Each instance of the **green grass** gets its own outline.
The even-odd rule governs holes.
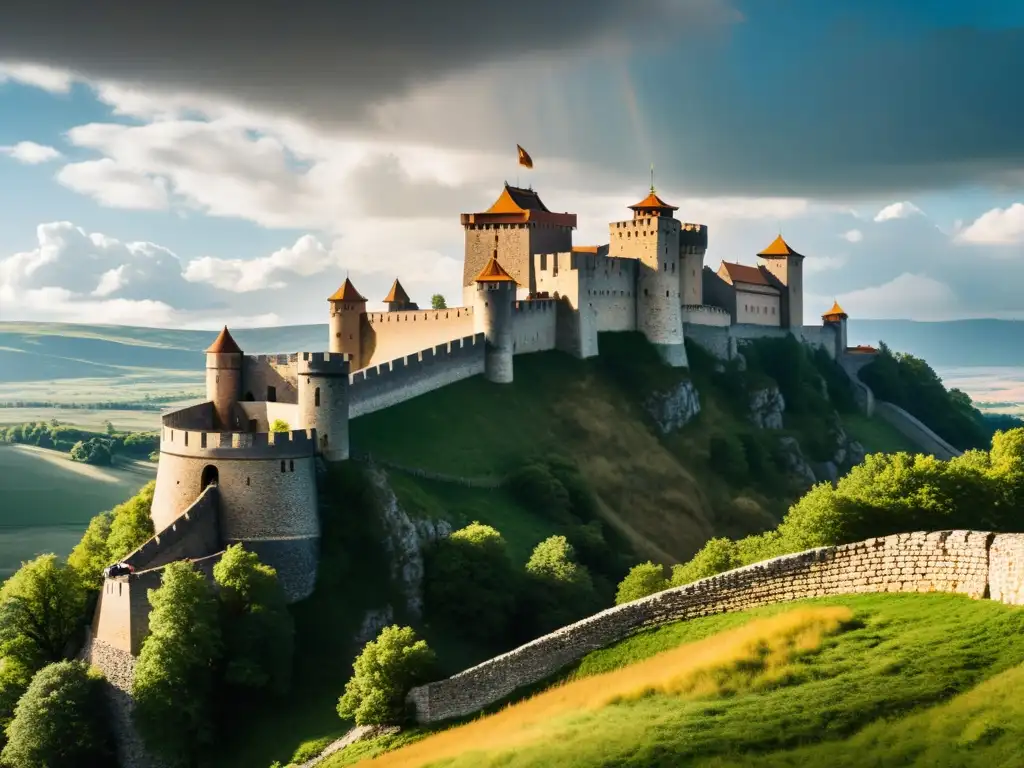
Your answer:
[[[805,605],[848,606],[855,619],[818,649],[800,657],[781,677],[764,676],[754,668],[734,670],[743,684],[728,683],[726,693],[691,696],[651,693],[631,702],[612,704],[552,719],[539,728],[537,738],[510,751],[466,753],[442,762],[448,768],[518,768],[546,766],[556,768],[692,766],[948,766],[1017,765],[1024,733],[1024,610],[985,600],[974,601],[959,595],[847,595],[800,602]],[[698,619],[642,632],[615,646],[589,654],[566,678],[577,679],[621,668],[684,644],[708,638],[755,618],[776,615],[800,605],[791,602],[746,612]],[[339,768],[385,746],[370,744],[327,760],[324,768]],[[417,732],[408,732],[403,741],[413,740]]]
[[[65,557],[76,543],[92,517],[126,500],[154,477],[156,466],[133,462],[122,467],[112,468],[94,467],[70,461],[64,453],[26,446],[0,445],[0,486],[3,496],[0,518],[0,579],[6,578],[26,560],[49,551]]]
[[[895,453],[899,452],[920,453],[920,448],[892,426],[880,418],[870,418],[861,414],[842,414],[842,423],[849,436],[858,441],[863,445],[867,453]]]

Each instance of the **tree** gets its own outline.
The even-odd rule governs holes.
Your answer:
[[[87,595],[77,572],[72,568],[60,563],[56,555],[46,554],[26,563],[0,588],[0,656],[13,657],[33,672],[46,664],[66,659],[81,627],[86,605]]]
[[[526,614],[533,617],[535,633],[543,633],[573,622],[590,613],[598,606],[590,572],[576,561],[574,549],[564,535],[555,535],[537,544],[526,566],[528,589],[526,602],[529,609]]]
[[[426,561],[425,598],[428,615],[439,619],[451,626],[484,642],[500,639],[504,634],[515,600],[515,574],[505,540],[495,528],[475,522],[434,543],[428,551]]]
[[[283,420],[278,418],[273,421],[270,426],[270,432],[286,432],[290,431],[290,426],[287,422]]]
[[[152,504],[155,491],[155,481],[150,481],[132,498],[114,508],[108,543],[110,562],[119,561],[150,539],[155,533],[151,515]]]
[[[650,562],[646,562],[633,567],[619,585],[615,600],[616,605],[633,601],[667,589],[670,585],[668,580],[665,576],[663,566]]]
[[[0,755],[4,765],[14,768],[44,768],[49,765],[71,768],[104,768],[115,763],[112,735],[102,688],[102,676],[83,662],[63,661],[46,666],[35,675],[17,705],[14,718],[7,729],[8,742]]]
[[[111,421],[108,420],[104,422],[105,431],[107,435],[113,435],[117,432]]]
[[[95,516],[91,520],[82,538],[72,551],[68,558],[68,565],[77,571],[83,584],[87,589],[98,590],[102,587],[103,580],[102,571],[111,561],[108,542],[114,517],[112,510]]]
[[[201,748],[211,740],[213,676],[221,651],[221,636],[218,621],[218,604],[208,580],[187,561],[176,561],[164,567],[161,586],[149,592],[149,601],[152,607],[149,623],[150,633],[144,641],[136,666],[133,694],[135,700],[134,719],[140,734],[150,750],[175,766],[196,766]]]
[[[431,306],[433,310],[445,309],[447,308],[446,301],[444,296],[440,294],[434,294],[431,298]]]
[[[353,664],[354,674],[346,685],[345,691],[339,700],[337,710],[341,718],[354,720],[357,725],[392,724],[405,720],[405,699],[409,691],[418,684],[426,681],[435,663],[435,657],[424,640],[418,639],[412,628],[393,625],[382,629],[376,639],[367,643]]]
[[[32,679],[32,671],[22,662],[18,658],[9,657],[0,657],[0,748],[4,743],[6,728],[13,718],[18,701],[27,689]]]
[[[687,563],[673,566],[672,571],[671,586],[675,587],[680,586],[736,568],[740,565],[739,557],[736,543],[726,538],[714,538],[707,541],[702,549]]]
[[[286,598],[273,568],[260,562],[256,554],[244,549],[240,543],[227,548],[220,561],[214,566],[213,575],[220,588],[221,624],[224,641],[225,681],[231,684],[248,688],[269,688],[278,693],[285,693],[290,686],[294,646],[294,625],[286,603]]]

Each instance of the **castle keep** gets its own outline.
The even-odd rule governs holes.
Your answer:
[[[151,514],[156,536],[126,558],[135,573],[105,580],[85,653],[125,696],[129,690],[135,661],[148,630],[147,590],[159,585],[163,566],[187,557],[208,574],[226,547],[239,542],[276,569],[289,601],[306,599],[315,589],[320,531],[317,510],[317,475],[327,464],[349,458],[348,420],[479,374],[498,385],[513,381],[515,355],[556,349],[582,359],[598,355],[598,334],[607,331],[641,331],[671,366],[686,367],[686,335],[723,359],[735,355],[738,338],[791,334],[839,359],[846,358],[846,313],[836,304],[816,326],[803,326],[803,257],[779,237],[758,255],[757,267],[724,262],[716,273],[703,265],[709,238],[705,225],[682,222],[654,190],[630,208],[631,216],[609,224],[609,243],[596,246],[572,245],[576,214],[550,212],[535,191],[505,185],[495,203],[483,212],[460,215],[465,234],[463,306],[421,311],[397,279],[385,299],[386,312],[367,312],[367,300],[348,279],[327,299],[329,324],[327,350],[247,356],[225,327],[206,351],[206,401],[162,415],[159,468]]]

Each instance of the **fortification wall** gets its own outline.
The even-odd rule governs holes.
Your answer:
[[[159,531],[148,541],[124,558],[124,562],[128,563],[137,571],[159,567],[182,558],[200,558],[215,554],[221,549],[218,521],[219,511],[219,488],[211,485],[205,488],[194,502],[168,526]]]
[[[937,459],[946,460],[961,455],[961,451],[957,449],[916,418],[901,408],[891,403],[883,401],[875,401],[875,413],[891,425],[925,452],[934,455]]]
[[[287,354],[247,356],[243,357],[242,368],[241,400],[246,401],[275,401],[281,403],[297,404],[297,353]]]
[[[178,429],[201,430],[212,430],[214,422],[214,409],[213,402],[208,401],[167,412],[162,415],[161,420],[163,426],[172,427]]]
[[[275,420],[279,419],[285,422],[292,428],[300,428],[305,429],[306,425],[300,423],[299,412],[297,404],[277,402],[251,402],[243,401],[238,404],[244,415],[244,423],[251,432],[269,432],[270,426]]]
[[[474,334],[473,310],[471,306],[437,310],[426,310],[374,313],[365,313],[361,329],[361,353],[360,368],[375,366]]]
[[[683,328],[685,336],[698,344],[708,352],[720,360],[727,361],[734,357],[736,349],[736,343],[730,332],[730,326],[686,323]]]
[[[589,304],[595,314],[597,332],[612,331],[632,331],[637,329],[637,301],[636,292],[638,261],[631,259],[617,258],[590,254],[576,253],[576,257],[583,280],[581,287],[581,303]]]
[[[1024,534],[996,534],[989,551],[990,564],[989,579],[989,589],[991,598],[1007,604],[1024,606]]]
[[[728,327],[731,323],[731,318],[728,311],[716,306],[703,304],[701,305],[682,305],[682,312],[683,322],[687,328],[691,325],[698,325],[718,327]]]
[[[552,350],[556,347],[557,317],[557,301],[552,299],[536,299],[538,300],[516,301],[511,310],[513,354],[523,354],[533,352]]]
[[[400,403],[425,393],[484,372],[485,337],[480,333],[379,365],[355,372],[350,376],[349,403],[349,418],[355,418]]]
[[[799,332],[803,341],[809,345],[823,349],[831,358],[835,359],[837,350],[837,329],[833,326],[823,324],[819,325],[806,325],[801,328]]]
[[[644,627],[791,600],[828,595],[869,592],[952,592],[978,598],[986,596],[989,582],[989,548],[994,536],[985,532],[947,531],[932,533],[908,533],[789,555],[735,570],[605,610],[442,681],[415,688],[408,696],[419,722],[434,722],[473,713],[526,685],[539,682],[593,650],[615,642]],[[1022,545],[1016,539],[1000,550],[1019,552]],[[996,565],[1003,569],[1003,560],[997,558]]]
[[[160,568],[122,577],[104,580],[92,622],[92,635],[115,649],[137,656],[148,631],[148,619],[150,608],[147,591],[159,587],[161,578]]]
[[[839,356],[840,367],[846,374],[848,379],[853,387],[855,399],[861,411],[869,417],[873,417],[875,410],[875,399],[872,389],[859,378],[859,370],[873,358],[873,356],[863,355],[853,355],[845,353]]]

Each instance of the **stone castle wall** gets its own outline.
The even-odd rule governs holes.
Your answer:
[[[925,452],[929,453],[942,460],[948,460],[963,453],[943,439],[919,420],[901,408],[891,403],[883,401],[877,401],[874,406],[875,413]]]
[[[272,399],[279,403],[297,404],[297,353],[288,354],[244,356],[242,363],[242,379],[240,394],[241,400],[264,401]]]
[[[124,562],[131,565],[137,571],[155,568],[185,557],[197,558],[215,554],[220,549],[219,514],[219,487],[209,485],[186,511],[133,552],[124,558]]]
[[[297,404],[281,402],[249,402],[243,401],[238,403],[250,430],[256,432],[269,432],[270,426],[274,421],[280,419],[294,429],[307,429],[307,425],[301,422]]]
[[[412,355],[358,371],[350,375],[349,402],[349,416],[353,418],[389,407],[455,382],[484,372],[485,339],[483,333],[462,338]]]
[[[728,311],[719,307],[705,304],[697,305],[682,305],[682,318],[686,329],[692,324],[720,327],[731,325],[731,318]]]
[[[148,600],[148,590],[158,588],[162,572],[157,569],[122,577],[105,580],[100,593],[91,628],[92,634],[109,646],[125,653],[137,655],[148,630],[148,619],[150,607]]]
[[[556,301],[551,299],[538,299],[526,301],[518,301],[513,305],[511,314],[513,354],[520,354],[551,350],[556,347],[558,314]]]
[[[991,584],[993,597],[1011,604],[1024,604],[1024,534],[997,535],[983,532],[947,531],[931,533],[908,533],[788,555],[735,570],[606,610],[441,681],[416,688],[408,695],[419,722],[433,722],[471,714],[521,688],[543,680],[593,650],[618,641],[644,627],[797,599],[862,592],[950,592],[977,598],[987,597]]]
[[[353,370],[375,366],[474,334],[473,308],[469,306],[438,310],[420,310],[368,313],[363,316],[360,339],[360,360]]]

